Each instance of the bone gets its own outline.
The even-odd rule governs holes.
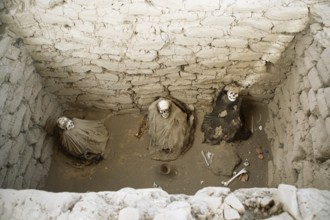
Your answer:
[[[212,164],[213,160],[214,153],[208,152],[209,154],[208,153],[209,164]]]
[[[224,181],[220,182],[225,186],[228,186],[234,179],[241,175],[248,172],[247,171],[244,167],[242,170],[241,170],[235,175],[230,179],[227,181],[226,182]]]
[[[207,159],[203,150],[202,149],[201,153],[204,159],[206,164],[208,165],[206,166],[210,166],[210,165]]]

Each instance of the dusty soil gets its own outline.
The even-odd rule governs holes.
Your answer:
[[[186,194],[191,195],[203,187],[212,186],[222,186],[221,181],[226,181],[231,177],[225,176],[216,176],[209,170],[201,154],[201,150],[208,150],[212,152],[213,146],[206,144],[202,144],[203,137],[200,128],[205,112],[201,111],[197,111],[195,139],[192,148],[185,154],[176,160],[169,162],[165,162],[171,169],[171,173],[167,175],[160,174],[160,167],[164,162],[149,159],[148,154],[147,147],[149,143],[149,137],[147,132],[138,140],[134,135],[138,129],[143,115],[138,113],[134,113],[110,116],[107,117],[105,124],[109,132],[109,138],[107,148],[107,158],[96,164],[85,166],[77,163],[63,154],[63,153],[56,148],[54,154],[52,163],[48,178],[45,185],[44,190],[56,192],[66,191],[73,192],[102,191],[115,191],[125,187],[142,188],[160,187],[169,193],[174,194]],[[267,166],[268,162],[271,158],[270,151],[270,147],[263,129],[267,118],[267,108],[261,104],[255,103],[244,103],[244,107],[246,116],[246,126],[251,129],[253,128],[253,135],[246,141],[237,142],[232,144],[228,144],[228,147],[233,147],[243,161],[234,170],[238,171],[244,167],[243,163],[246,159],[251,164],[247,167],[249,179],[246,183],[236,179],[228,186],[232,190],[240,188],[263,187],[267,187]],[[99,119],[107,116],[106,113],[92,112],[81,114],[77,114],[71,113],[72,116],[89,119]],[[264,159],[260,161],[256,152],[256,147],[260,147],[263,151]]]

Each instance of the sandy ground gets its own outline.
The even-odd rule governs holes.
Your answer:
[[[107,148],[107,157],[101,162],[87,166],[75,166],[73,161],[56,148],[55,151],[49,175],[43,190],[59,192],[115,191],[125,187],[140,188],[151,188],[157,186],[172,194],[186,194],[191,195],[200,189],[209,186],[222,186],[221,181],[227,181],[230,177],[222,176],[216,176],[208,169],[200,151],[203,150],[208,150],[212,151],[213,146],[206,144],[202,144],[203,137],[200,128],[205,113],[201,111],[197,111],[197,116],[196,120],[197,124],[193,146],[188,152],[176,160],[170,162],[166,162],[171,168],[172,172],[168,175],[164,175],[160,174],[160,167],[164,162],[152,160],[148,157],[147,147],[149,143],[149,137],[147,132],[138,140],[134,135],[138,129],[143,115],[136,113],[116,115],[107,118],[105,123],[109,133],[109,138]],[[251,165],[247,167],[249,175],[249,179],[246,183],[236,179],[228,186],[232,190],[240,188],[267,187],[267,163],[271,158],[270,151],[270,147],[263,129],[267,116],[267,110],[263,105],[255,103],[245,104],[246,121],[246,126],[251,129],[253,125],[253,135],[247,141],[237,142],[227,147],[234,147],[237,153],[242,158],[242,163],[235,168],[235,172],[244,167],[243,162],[247,159]],[[107,115],[92,112],[85,115],[87,119],[96,119]],[[255,148],[258,146],[262,147],[264,154],[264,160],[258,159]]]

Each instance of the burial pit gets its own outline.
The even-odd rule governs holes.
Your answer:
[[[182,195],[177,201],[190,201],[187,209],[197,211],[186,214],[203,219],[193,204],[199,192],[203,194],[210,187],[220,195],[229,196],[230,189],[246,207],[242,194],[254,189],[266,198],[277,190],[281,193],[292,190],[281,184],[290,184],[294,189],[306,193],[309,189],[323,191],[327,195],[321,204],[329,204],[330,176],[330,7],[328,1],[315,0],[297,1],[286,0],[248,1],[143,0],[123,1],[54,0],[16,1],[4,0],[0,5],[0,182],[1,189],[0,200],[3,204],[14,204],[4,200],[11,193],[19,198],[24,189],[38,189],[32,193],[69,192],[88,198],[87,192],[111,191],[113,196],[123,192],[137,199],[144,198],[139,189],[149,189],[151,193],[156,192],[158,200],[169,195],[156,190],[163,190],[169,194]],[[194,110],[195,128],[192,147],[176,159],[168,161],[153,160],[148,153],[150,138],[146,130],[140,138],[136,136],[148,108],[157,98],[169,96],[181,101]],[[107,129],[108,139],[103,161],[88,163],[74,159],[61,151],[59,140],[50,122],[61,116],[90,120],[101,120]],[[237,91],[242,102],[240,111],[244,126],[251,134],[247,139],[213,144],[203,142],[204,136],[201,128],[205,115],[213,111],[219,93],[229,90]],[[121,219],[125,215],[151,219],[158,215],[135,205],[133,210],[123,211]],[[229,191],[221,191],[222,181],[226,181],[244,167],[248,170],[247,180],[237,179],[228,185]],[[299,205],[299,216],[282,200],[284,211],[295,220],[305,213]],[[19,212],[13,208],[0,211],[0,217],[8,215],[12,209],[13,216]],[[119,210],[132,206],[127,205],[117,209],[113,218],[119,218]],[[212,156],[212,163],[204,158],[207,153]],[[220,218],[231,219],[221,211]],[[231,112],[221,112],[222,118]]]

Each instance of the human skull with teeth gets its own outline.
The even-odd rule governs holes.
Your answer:
[[[228,90],[227,92],[227,96],[230,101],[232,102],[236,101],[237,96],[238,98],[238,93],[236,93],[232,91]]]
[[[73,121],[68,118],[63,116],[63,117],[58,118],[57,122],[57,126],[63,130],[69,130],[74,128],[74,124]]]
[[[167,118],[169,117],[170,113],[170,102],[167,100],[162,100],[160,101],[159,101],[157,106],[158,106],[159,113],[160,113],[162,117],[166,119]]]

